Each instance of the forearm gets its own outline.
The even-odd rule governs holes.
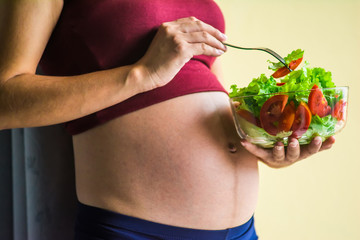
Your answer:
[[[219,56],[226,50],[221,42],[225,39],[222,33],[211,26],[200,21],[193,17],[180,19],[162,24],[145,54],[138,62],[133,65],[71,77],[59,77],[41,76],[33,74],[62,11],[63,1],[59,0],[46,1],[6,0],[4,4],[0,4],[0,13],[7,13],[1,18],[0,27],[0,57],[0,129],[49,125],[64,122],[90,114],[118,103],[138,93],[166,85],[179,72],[183,65],[196,55]]]
[[[0,129],[51,125],[75,119],[92,113],[113,105],[126,99],[142,91],[146,90],[146,86],[142,83],[146,81],[146,75],[142,70],[141,65],[131,65],[108,70],[81,75],[68,77],[61,77],[43,76],[31,74],[22,74],[6,80],[2,79],[0,87]]]

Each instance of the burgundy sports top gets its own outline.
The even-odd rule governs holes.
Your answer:
[[[185,17],[193,16],[207,23],[224,32],[224,18],[217,4],[212,0],[71,0],[65,2],[62,14],[54,30],[40,62],[41,71],[47,75],[67,76],[76,75],[132,64],[138,61],[145,53],[161,23],[171,21]],[[66,123],[66,129],[72,135],[80,133],[127,113],[179,96],[196,92],[211,91],[221,91],[226,92],[214,74],[210,71],[210,67],[214,61],[214,57],[201,55],[193,57],[168,84],[162,87],[138,94],[120,103],[87,116]]]

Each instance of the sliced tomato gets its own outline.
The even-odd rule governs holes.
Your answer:
[[[275,71],[272,75],[274,78],[279,78],[284,76],[290,73],[290,71],[287,67],[283,66],[285,67],[282,67]]]
[[[275,71],[272,75],[275,78],[279,78],[284,76],[290,73],[290,70],[286,67],[284,66]],[[289,67],[291,70],[295,70],[302,61],[303,58],[301,57],[300,59],[294,60],[289,63]]]
[[[293,70],[295,70],[299,65],[301,63],[303,59],[303,57],[302,57],[298,59],[290,62],[289,64],[289,68]]]
[[[251,112],[244,109],[239,109],[241,110],[237,110],[237,114],[241,117],[248,121],[249,122],[259,127],[260,127],[260,123],[259,119],[254,116]]]
[[[344,114],[346,103],[347,102],[345,102],[341,99],[340,101],[336,103],[333,110],[332,111],[331,115],[336,118],[340,121],[344,119]]]
[[[280,131],[284,131],[286,132],[290,130],[293,124],[295,117],[295,105],[293,101],[290,102],[290,103],[286,105],[282,114],[279,120],[278,130]]]
[[[283,113],[286,104],[288,100],[288,96],[286,95],[276,95],[271,97],[270,97],[263,105],[260,111],[260,121],[261,125],[265,131],[272,135],[275,135],[280,132],[279,127],[279,122]]]
[[[286,83],[284,82],[280,83],[276,83],[276,86],[282,86]]]
[[[307,130],[311,122],[311,118],[312,118],[311,112],[307,104],[303,102],[302,101],[298,107],[297,107],[295,115],[295,118],[292,126],[291,129],[293,132],[291,136],[291,137],[300,138]]]
[[[312,88],[310,93],[309,95],[308,102],[310,110],[313,115],[318,115],[319,117],[323,117],[331,113],[331,108],[328,104],[326,99],[323,95],[321,89],[315,84]]]

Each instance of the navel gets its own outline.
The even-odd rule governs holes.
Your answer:
[[[228,149],[230,153],[236,153],[237,152],[237,148],[235,144],[231,142],[228,144]]]

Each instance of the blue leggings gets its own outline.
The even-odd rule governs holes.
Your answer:
[[[233,228],[222,230],[203,230],[178,227],[157,223],[121,214],[98,208],[89,206],[79,203],[78,206],[78,212],[75,230],[75,240],[257,240],[258,238],[255,231],[253,218],[244,224]]]

